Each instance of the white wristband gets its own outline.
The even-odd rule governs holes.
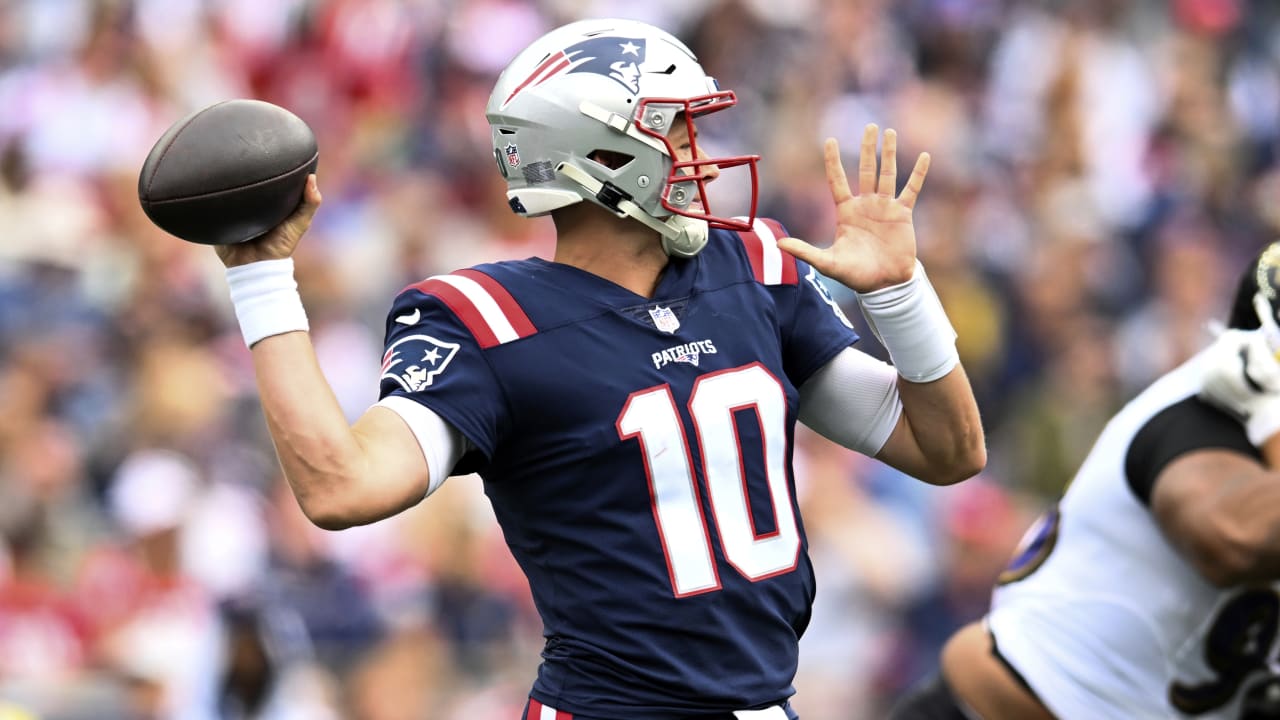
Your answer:
[[[921,264],[917,260],[913,277],[903,283],[857,296],[868,324],[887,350],[898,373],[907,380],[919,383],[930,382],[946,375],[960,362],[955,343],[956,334]]]
[[[294,264],[292,258],[260,261],[226,269],[226,275],[231,298],[246,346],[251,347],[257,342],[267,337],[294,331],[309,331],[309,324],[294,279]]]

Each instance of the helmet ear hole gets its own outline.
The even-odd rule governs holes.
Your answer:
[[[618,171],[630,163],[635,160],[634,156],[615,151],[600,149],[596,149],[589,153],[587,158],[611,170]]]

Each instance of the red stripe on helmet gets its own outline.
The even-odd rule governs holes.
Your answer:
[[[511,100],[528,86],[539,84],[560,71],[570,63],[569,59],[561,51],[550,56],[539,65],[503,102],[504,108]],[[554,68],[548,71],[554,64]]]

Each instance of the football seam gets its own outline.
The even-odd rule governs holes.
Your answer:
[[[168,203],[185,201],[211,197],[252,188],[262,184],[271,182],[296,172],[318,159],[318,151],[310,158],[296,167],[252,183],[231,188],[192,195],[188,195],[160,200],[149,200],[150,205],[160,205]]]
[[[153,185],[163,160],[171,148],[175,145],[178,138],[197,118],[213,108],[231,101],[223,101],[214,104],[192,115],[175,133],[157,159],[151,177],[148,181],[146,191],[148,197],[150,197]],[[155,202],[153,199],[148,202]]]

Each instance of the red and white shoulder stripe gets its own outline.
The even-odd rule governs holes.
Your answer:
[[[485,349],[533,335],[537,330],[514,297],[496,280],[482,272],[471,269],[464,269],[449,274],[434,276],[406,288],[439,298],[465,325],[481,347]]]
[[[525,720],[574,720],[571,712],[561,711],[541,703],[535,699],[531,698],[529,700],[528,710],[525,715]]]
[[[777,246],[777,239],[785,236],[785,231],[777,221],[771,219],[755,218],[751,231],[743,231],[738,234],[744,245],[754,277],[758,282],[768,285],[795,285],[798,281],[798,271],[795,257],[780,250]],[[734,219],[745,220],[745,216]]]

